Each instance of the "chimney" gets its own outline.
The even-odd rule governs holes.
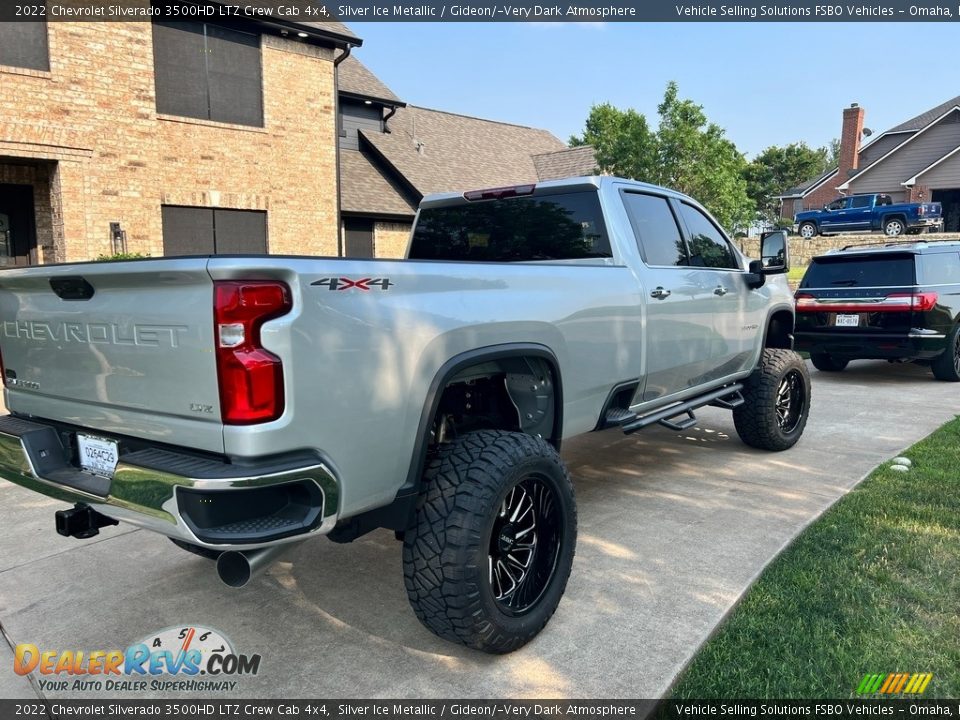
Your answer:
[[[863,130],[865,111],[856,103],[852,103],[850,107],[843,110],[843,121],[840,142],[838,179],[840,183],[846,182],[853,173],[858,169],[860,145]]]

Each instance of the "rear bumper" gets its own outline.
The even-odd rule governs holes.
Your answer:
[[[930,359],[942,353],[945,348],[946,339],[944,334],[925,330],[916,330],[903,334],[812,332],[798,330],[795,333],[795,350],[813,353],[824,353],[838,358],[853,359]]]
[[[311,453],[266,459],[241,465],[154,448],[124,452],[121,443],[120,459],[112,480],[83,472],[71,463],[70,432],[61,428],[8,415],[0,417],[0,477],[32,490],[69,503],[85,503],[104,515],[193,544],[217,550],[244,550],[275,545],[329,532],[337,524],[340,492],[338,481],[328,465]]]
[[[918,228],[932,228],[936,229],[938,228],[942,229],[944,222],[943,218],[918,218],[908,222],[908,226],[913,229]]]

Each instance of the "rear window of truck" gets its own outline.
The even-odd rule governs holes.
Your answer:
[[[801,282],[800,288],[886,287],[897,286],[909,286],[915,284],[915,270],[914,255],[910,254],[885,255],[870,256],[841,256],[818,258],[811,263]]]
[[[606,258],[612,255],[597,193],[593,191],[478,201],[456,206],[428,208],[421,210],[413,235],[409,259],[462,261],[511,262]]]

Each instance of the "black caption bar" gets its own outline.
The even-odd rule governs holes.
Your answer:
[[[0,700],[0,717],[48,719],[71,718],[124,719],[133,717],[244,720],[256,718],[355,720],[366,718],[398,719],[435,718],[470,720],[485,718],[492,720],[595,718],[653,718],[671,720],[711,717],[732,718],[832,718],[836,719],[933,716],[956,717],[960,710],[960,701],[889,699],[874,698],[867,700],[829,700],[809,701],[743,700],[709,701],[687,700],[580,700],[508,701],[328,700],[267,700],[203,699],[167,701],[159,700],[22,700]]]
[[[960,18],[960,0],[888,0],[835,4],[819,1],[793,0],[789,2],[727,2],[687,0],[576,0],[569,2],[551,0],[510,2],[423,0],[332,0],[326,3],[315,0],[187,0],[150,2],[146,0],[4,0],[0,9],[0,21],[121,21],[215,19],[251,19],[294,22],[366,22],[373,21],[482,22],[787,22],[952,22]]]

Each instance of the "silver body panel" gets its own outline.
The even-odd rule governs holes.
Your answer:
[[[16,415],[57,420],[86,427],[242,459],[310,449],[329,459],[328,471],[339,483],[339,517],[345,518],[391,502],[408,475],[429,387],[446,361],[468,351],[512,343],[540,344],[558,358],[563,394],[563,437],[593,431],[612,386],[627,380],[641,378],[633,409],[651,408],[677,401],[747,376],[758,361],[769,315],[778,310],[793,312],[793,300],[784,276],[771,276],[761,289],[748,289],[744,258],[740,270],[646,267],[618,193],[625,187],[681,198],[661,188],[609,178],[585,178],[540,184],[538,188],[592,185],[599,192],[614,256],[603,262],[483,263],[278,257],[206,257],[18,269],[0,272],[0,322],[76,319],[80,322],[114,324],[126,331],[138,324],[186,326],[177,348],[78,342],[65,350],[47,339],[0,336],[5,364],[40,384],[39,389],[7,387],[7,406]],[[214,279],[283,279],[292,290],[293,311],[263,325],[262,345],[282,359],[286,399],[284,414],[276,421],[247,427],[220,424],[213,336],[212,289]],[[61,302],[47,284],[54,275],[83,275],[98,289],[90,301]],[[315,282],[330,278],[390,278],[390,288],[332,290]],[[463,201],[460,195],[438,195],[424,199],[421,208]],[[652,300],[650,293],[657,285],[674,289],[666,300]],[[193,404],[212,405],[216,411],[197,415],[189,409]]]

